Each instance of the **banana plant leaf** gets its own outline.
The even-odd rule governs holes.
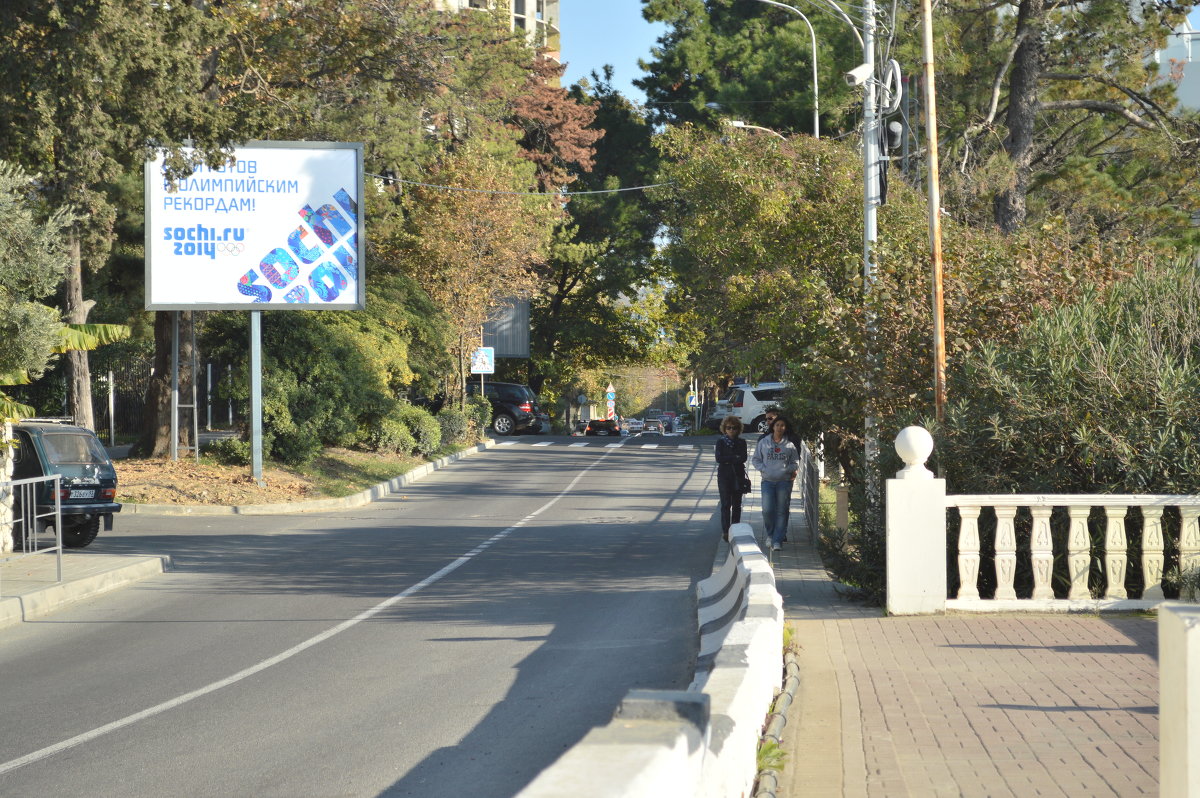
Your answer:
[[[82,350],[89,351],[108,344],[130,337],[131,331],[129,325],[102,324],[65,324],[60,331],[61,340],[58,346],[54,347],[53,352],[60,353],[75,350]]]
[[[30,384],[31,382],[27,372],[22,369],[18,369],[8,372],[0,371],[0,385],[9,386]]]
[[[7,421],[16,421],[22,418],[29,418],[37,414],[34,408],[17,402],[1,392],[0,393],[0,422]]]

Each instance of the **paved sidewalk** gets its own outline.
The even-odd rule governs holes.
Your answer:
[[[800,647],[801,689],[788,712],[783,743],[789,754],[777,795],[793,798],[939,796],[1061,796],[1065,798],[1154,795],[1158,792],[1158,715],[1157,625],[1153,617],[1033,615],[885,617],[879,609],[863,607],[844,597],[822,567],[800,519],[795,516],[789,542],[773,556],[786,616]],[[743,517],[761,529],[761,517],[755,509]]]
[[[57,581],[58,567],[53,552],[22,556],[7,555],[0,559],[0,628],[47,614],[65,605],[121,587],[143,578],[162,573],[169,568],[170,557],[92,553],[84,551],[66,551],[62,557],[62,582]]]

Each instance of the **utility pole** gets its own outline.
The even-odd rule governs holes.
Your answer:
[[[928,218],[932,273],[932,291],[934,350],[934,392],[935,416],[939,424],[944,421],[946,396],[946,368],[941,230],[940,225],[940,195],[938,142],[931,4],[929,0],[922,0],[922,17],[924,85],[927,132],[928,198]]]
[[[875,244],[877,240],[877,209],[880,197],[879,120],[876,105],[877,87],[874,50],[876,27],[874,0],[865,0],[862,43],[864,63],[868,77],[864,82],[863,115],[864,224],[863,237],[863,284],[864,300],[868,302],[875,283]],[[881,497],[879,477],[876,469],[879,453],[877,419],[868,411],[864,431],[864,452],[868,511],[878,510]],[[873,377],[869,372],[874,369],[874,315],[868,310],[866,318],[867,328],[867,342],[868,394],[872,387]]]

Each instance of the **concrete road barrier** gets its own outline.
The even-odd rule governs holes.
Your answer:
[[[783,609],[771,566],[756,543],[749,523],[731,526],[729,554],[720,569],[697,585],[700,652],[695,678],[687,691],[631,690],[608,725],[593,730],[542,773],[520,794],[521,798],[555,798],[568,794],[585,798],[694,798],[719,798],[750,794],[756,773],[756,755],[762,724],[781,681]]]

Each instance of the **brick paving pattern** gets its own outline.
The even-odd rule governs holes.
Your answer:
[[[899,798],[903,796],[1058,796],[1062,798],[1156,795],[1158,790],[1158,720],[1157,625],[1153,617],[1033,614],[884,617],[879,609],[861,606],[842,596],[824,571],[796,516],[789,543],[773,556],[785,612],[800,647],[802,689],[790,708],[783,742],[790,755],[777,796]],[[758,527],[761,519],[753,512],[744,518]]]

